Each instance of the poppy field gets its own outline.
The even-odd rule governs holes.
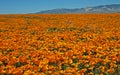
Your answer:
[[[17,15],[19,14],[13,15],[0,15],[0,75],[120,75],[120,14],[21,14]]]

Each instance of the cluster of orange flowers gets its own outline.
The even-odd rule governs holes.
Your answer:
[[[120,73],[120,14],[59,14],[55,15],[55,14],[51,15],[49,14],[45,15],[33,14],[29,14],[27,15],[0,15],[0,75],[53,75],[95,75],[119,75]]]

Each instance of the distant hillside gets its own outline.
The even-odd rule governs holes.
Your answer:
[[[81,8],[73,9],[63,9],[65,8],[59,9],[55,9],[43,11],[37,12],[37,14],[59,14],[70,13],[74,13],[72,14],[77,13],[120,13],[120,4],[112,4],[110,5],[103,5],[92,7]]]

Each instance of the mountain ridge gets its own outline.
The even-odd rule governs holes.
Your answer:
[[[66,13],[71,14],[72,14],[76,13],[74,14],[79,13],[120,13],[120,4],[113,4],[109,5],[102,5],[89,7],[81,8],[68,9],[66,8],[61,8],[48,10],[37,12],[35,13],[38,14],[68,14]]]

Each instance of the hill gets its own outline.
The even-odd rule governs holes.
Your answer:
[[[109,5],[103,5],[91,7],[80,8],[70,9],[62,8],[56,9],[48,10],[37,12],[37,14],[63,14],[67,13],[65,14],[70,13],[74,13],[72,14],[77,13],[119,13],[120,11],[120,4],[113,4]]]

